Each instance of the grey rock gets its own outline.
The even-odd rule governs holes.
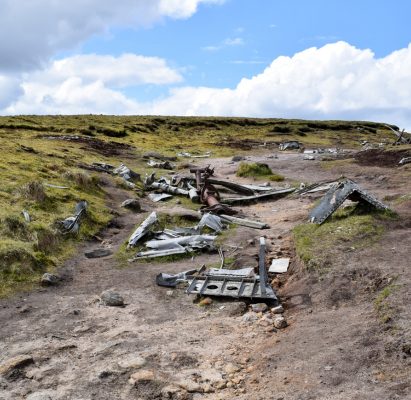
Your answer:
[[[198,383],[189,379],[183,379],[177,384],[181,387],[191,393],[196,392],[203,392],[203,390],[202,386]]]
[[[258,186],[265,187],[270,187],[271,185],[271,183],[269,182],[265,182],[260,185]]]
[[[139,368],[143,366],[146,362],[146,359],[140,356],[131,356],[129,357],[119,361],[118,364],[121,368],[125,369],[132,368]]]
[[[250,322],[258,319],[258,317],[256,313],[254,312],[250,312],[246,313],[243,317],[243,321],[246,322]]]
[[[264,303],[259,303],[255,304],[252,304],[252,310],[257,313],[264,312],[268,309],[268,306]]]
[[[271,312],[274,314],[281,314],[285,312],[285,310],[281,305],[276,307],[275,307],[271,309]]]
[[[221,310],[221,313],[230,317],[234,317],[241,316],[246,312],[247,307],[245,303],[243,302],[234,302],[232,303],[227,303],[225,304],[225,308]]]
[[[283,316],[279,317],[274,320],[274,327],[278,329],[283,329],[287,327],[287,319]]]
[[[42,391],[30,394],[30,395],[26,397],[26,400],[55,400],[57,397],[55,392],[50,391],[46,390],[47,391]]]
[[[236,162],[245,160],[245,157],[241,155],[237,155],[232,157],[232,161]]]
[[[52,285],[57,283],[58,279],[57,277],[49,273],[45,273],[42,277],[41,279],[41,283],[47,285]]]
[[[114,253],[110,250],[104,249],[96,249],[94,250],[89,250],[85,252],[86,259],[87,258],[99,258],[108,256],[113,254]]]
[[[107,290],[102,292],[100,296],[101,298],[101,302],[103,305],[110,306],[120,306],[124,304],[124,300],[122,296],[118,291],[112,290]]]
[[[138,200],[134,199],[126,199],[121,205],[121,207],[123,207],[134,210],[141,210],[141,206]]]
[[[226,383],[227,381],[223,378],[221,373],[215,369],[210,368],[212,369],[207,369],[201,372],[201,376],[204,381],[209,384],[218,389],[223,389],[226,387]]]

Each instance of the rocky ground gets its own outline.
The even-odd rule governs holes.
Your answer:
[[[185,293],[186,287],[181,284],[172,290],[155,285],[155,277],[159,272],[175,273],[219,261],[219,254],[203,254],[190,259],[168,263],[133,263],[119,270],[116,258],[86,259],[83,252],[102,245],[97,241],[84,243],[75,257],[68,261],[59,273],[59,284],[1,301],[0,356],[0,399],[58,400],[101,399],[318,399],[411,399],[410,315],[407,307],[411,280],[409,242],[411,230],[409,202],[391,205],[402,219],[390,223],[379,245],[341,254],[337,267],[322,275],[307,271],[295,255],[291,234],[292,229],[306,218],[317,197],[266,199],[250,206],[237,207],[242,217],[267,222],[271,228],[263,231],[240,227],[227,236],[226,243],[235,246],[247,243],[235,253],[238,266],[252,266],[259,249],[259,236],[265,235],[269,254],[290,255],[294,259],[288,274],[273,282],[276,293],[285,308],[287,328],[277,329],[274,325],[277,316],[263,306],[252,307],[251,303],[214,298],[211,303],[201,305]],[[275,171],[293,180],[313,182],[334,179],[344,174],[378,197],[410,194],[410,184],[401,174],[393,173],[393,167],[341,163],[330,169],[323,168],[318,161],[304,161],[301,153],[281,154],[276,158],[261,156],[248,157],[253,161],[264,161]],[[99,235],[112,251],[119,249],[135,226],[152,211],[167,207],[142,200],[143,212],[118,216]],[[372,301],[394,280],[399,283],[386,299],[393,311],[389,325],[382,322]],[[237,165],[228,159],[212,159],[218,177],[247,182],[251,180],[234,178]],[[99,299],[101,291],[116,288],[123,296],[126,304],[121,307],[103,306]],[[127,196],[124,191],[112,188],[110,202],[115,210]]]

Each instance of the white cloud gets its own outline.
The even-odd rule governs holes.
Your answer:
[[[14,81],[20,91],[14,97],[9,95],[8,105],[13,101],[15,102],[7,108],[7,113],[15,114],[38,113],[53,113],[78,112],[83,108],[92,108],[101,112],[108,113],[111,106],[120,113],[124,112],[122,104],[131,107],[137,105],[133,100],[129,100],[119,92],[110,89],[145,84],[170,84],[180,82],[184,79],[176,70],[169,68],[164,60],[154,57],[144,57],[131,54],[125,54],[117,58],[110,56],[92,55],[79,55],[56,61],[47,69],[26,74],[22,82]],[[24,95],[16,102],[18,96],[24,89]],[[0,89],[3,89],[1,82],[0,78]]]
[[[224,42],[224,44],[229,45],[243,45],[244,43],[242,38],[238,38],[234,39],[226,39]]]
[[[118,0],[114,2],[110,0],[75,0],[67,1],[45,0],[0,0],[0,55],[0,71],[24,71],[39,68],[53,56],[56,51],[70,49],[82,43],[93,35],[97,35],[107,32],[109,26],[147,27],[164,17],[179,18],[187,18],[196,12],[199,3],[222,3],[226,0]]]
[[[321,119],[349,119],[383,121],[396,124],[411,131],[411,46],[392,53],[384,58],[376,59],[370,49],[360,50],[344,42],[339,42],[319,48],[310,48],[291,57],[278,57],[260,74],[249,79],[242,79],[235,89],[223,89],[200,87],[180,87],[171,89],[169,97],[146,103],[139,103],[108,87],[110,80],[105,81],[101,78],[95,80],[89,79],[87,74],[68,77],[48,87],[46,72],[39,84],[29,79],[24,85],[25,95],[6,112],[13,114],[36,113],[46,114],[51,113],[83,113],[181,115],[271,117]],[[138,78],[125,74],[124,81],[131,81]]]
[[[382,59],[376,59],[370,49],[360,50],[344,42],[339,42],[319,48],[310,48],[292,57],[279,57],[262,73],[250,79],[242,79],[234,90],[197,87],[172,88],[170,97],[139,106],[139,112],[154,114],[175,115],[204,115],[299,118],[320,119],[352,119],[385,121],[398,124],[411,131],[411,46],[393,53]]]
[[[274,24],[271,24],[270,26],[271,28],[275,28],[278,27]]]
[[[184,78],[174,70],[167,67],[165,60],[155,57],[145,57],[132,54],[124,54],[117,58],[110,56],[105,56],[90,54],[88,55],[78,55],[60,60],[54,61],[50,67],[43,71],[39,71],[29,74],[31,82],[43,83],[47,85],[56,85],[72,77],[81,79],[86,84],[91,82],[98,81],[103,82],[106,87],[121,87],[151,83],[156,84],[161,84],[181,82]]]
[[[202,47],[202,50],[210,51],[214,51],[222,49],[224,47],[218,46],[205,46],[207,47]]]

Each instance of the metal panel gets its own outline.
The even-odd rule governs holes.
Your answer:
[[[360,201],[365,201],[382,210],[386,210],[390,208],[381,202],[372,195],[368,195],[366,191],[363,191],[359,185],[349,180],[337,183],[329,190],[329,191],[309,215],[312,221],[320,225],[334,212],[338,209],[343,202],[352,195],[356,194],[360,197]]]

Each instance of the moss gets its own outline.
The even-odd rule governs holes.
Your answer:
[[[250,164],[242,162],[239,166],[235,176],[242,177],[252,177],[256,178],[265,177],[272,181],[281,181],[285,178],[281,175],[274,174],[267,164],[254,163]]]
[[[202,154],[210,150],[217,157],[231,156],[239,148],[244,155],[249,151],[263,154],[278,146],[278,142],[295,138],[294,131],[304,132],[307,136],[297,138],[303,146],[316,146],[327,147],[345,145],[360,148],[359,140],[369,140],[370,130],[358,131],[357,127],[366,127],[378,130],[379,140],[396,138],[394,134],[382,124],[369,122],[343,121],[314,121],[275,119],[198,117],[107,116],[87,115],[63,116],[59,115],[39,116],[22,116],[0,117],[0,137],[3,161],[0,171],[0,206],[2,210],[0,226],[0,254],[13,249],[21,253],[20,272],[12,276],[0,273],[0,296],[19,289],[32,287],[39,279],[42,269],[58,267],[69,257],[75,253],[78,244],[105,225],[112,217],[107,202],[108,196],[97,174],[91,175],[81,167],[97,161],[118,165],[122,162],[142,175],[153,171],[140,156],[145,152],[155,150],[174,157],[179,150],[195,154]],[[89,214],[81,223],[80,233],[61,237],[55,229],[55,221],[74,215],[76,202],[84,199],[88,202]],[[98,141],[118,149],[110,154],[89,146],[84,139]],[[83,141],[49,140],[49,132],[79,136]],[[198,210],[200,205],[179,197],[184,207]],[[47,258],[39,269],[35,253],[42,253]],[[267,147],[242,146],[247,139],[258,144],[267,143]],[[44,182],[62,186],[70,186],[70,190],[42,186]],[[29,214],[32,222],[26,223],[21,213],[24,208]],[[218,240],[223,240],[234,228],[219,236]],[[266,179],[280,179],[273,174],[262,176]],[[190,168],[191,164],[181,165],[182,170]],[[334,164],[339,161],[321,163],[326,169],[327,163]],[[29,265],[25,274],[23,264]],[[178,221],[177,225],[184,225],[185,221]],[[134,182],[137,186],[142,188],[142,183]],[[169,171],[159,171],[158,175],[165,173]]]
[[[398,311],[398,309],[390,304],[388,297],[399,290],[404,286],[397,283],[399,279],[398,275],[391,275],[392,282],[388,286],[381,291],[379,295],[374,301],[374,305],[376,310],[379,314],[382,322],[386,324],[392,320],[394,313]],[[390,329],[392,328],[390,325]]]
[[[304,261],[307,268],[317,270],[323,273],[328,271],[334,264],[339,259],[338,255],[343,251],[347,252],[354,251],[361,248],[374,245],[378,242],[385,232],[383,220],[391,220],[398,217],[391,212],[387,211],[382,212],[378,210],[366,211],[357,208],[355,213],[348,215],[347,211],[353,211],[353,208],[345,210],[340,209],[331,215],[322,225],[312,224],[308,222],[298,226],[293,229],[293,236],[295,241],[297,253]]]

